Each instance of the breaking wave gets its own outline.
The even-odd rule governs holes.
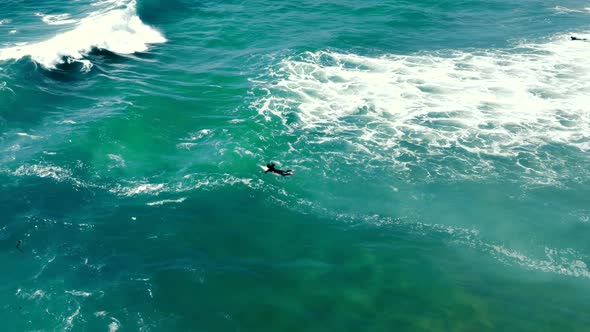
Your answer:
[[[135,1],[124,3],[120,1],[104,1],[95,5],[102,6],[101,10],[93,12],[78,22],[73,30],[58,34],[51,38],[44,41],[9,47],[0,50],[0,60],[18,59],[29,56],[45,68],[52,69],[58,64],[66,62],[81,61],[93,49],[102,49],[121,54],[128,54],[146,51],[150,44],[161,43],[166,41],[165,37],[157,30],[143,23],[137,14]],[[49,24],[65,24],[74,23],[68,16],[60,15],[46,16],[42,19]],[[83,69],[88,70],[91,66],[85,59]]]

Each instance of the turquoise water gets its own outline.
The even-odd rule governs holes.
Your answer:
[[[14,0],[0,3],[0,259],[0,316],[3,331],[587,331],[590,324],[590,84],[590,42],[568,40],[571,35],[590,38],[590,3],[583,1],[344,1],[232,1],[82,0],[73,2]],[[258,166],[271,161],[296,173],[291,178],[263,174]],[[22,239],[21,252],[14,245]]]

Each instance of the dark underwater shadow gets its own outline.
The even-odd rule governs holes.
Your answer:
[[[96,75],[107,71],[106,67],[111,64],[115,65],[119,63],[124,63],[130,60],[130,58],[110,51],[105,49],[93,48],[88,54],[81,59],[74,59],[66,57],[62,58],[61,62],[51,69],[43,68],[42,74],[47,77],[56,80],[65,82],[72,81],[79,81],[93,78]]]
[[[64,57],[56,64],[54,68],[47,68],[34,60],[29,56],[20,59],[7,66],[9,75],[16,81],[22,82],[26,82],[30,85],[34,85],[42,83],[47,79],[64,82],[68,82],[84,80],[93,74],[93,65],[91,60],[86,57],[82,59],[75,59],[68,57]]]
[[[137,13],[146,24],[158,24],[176,22],[186,17],[190,16],[190,13],[206,5],[203,0],[198,1],[192,0],[140,0],[137,5]]]

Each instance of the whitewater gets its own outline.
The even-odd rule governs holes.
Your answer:
[[[590,32],[588,4],[578,1],[348,1],[298,1],[79,0],[69,2],[16,0],[0,3],[0,261],[6,272],[0,276],[2,330],[11,331],[137,331],[586,331],[589,322],[587,293],[590,288],[590,169],[590,41]],[[265,174],[259,167],[271,162],[285,170],[295,170],[293,177]]]

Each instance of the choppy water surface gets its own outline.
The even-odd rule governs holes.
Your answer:
[[[15,0],[0,3],[0,204],[1,320],[5,331],[326,331],[585,331],[590,325],[590,198],[590,41],[570,41],[571,35],[590,39],[590,4],[583,1],[302,1],[295,3],[268,1],[109,0],[72,2]],[[261,173],[259,166],[270,161],[296,172],[291,178]]]

